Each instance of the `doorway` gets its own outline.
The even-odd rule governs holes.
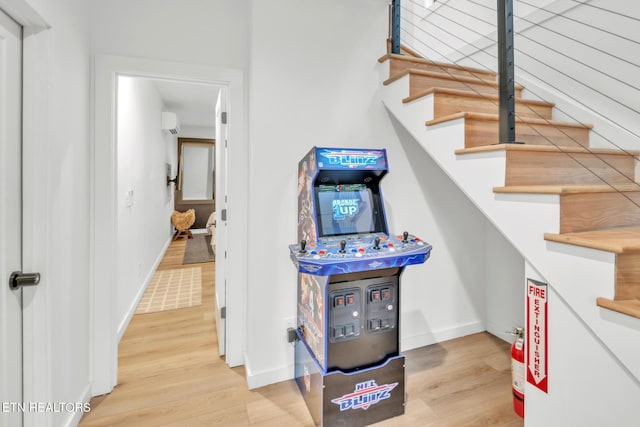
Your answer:
[[[233,148],[233,153],[228,155],[227,163],[242,165],[246,154],[243,83],[242,71],[238,70],[217,68],[133,58],[97,55],[95,68],[96,106],[94,161],[94,214],[92,219],[93,275],[94,302],[93,306],[95,322],[93,326],[93,396],[110,392],[117,382],[117,347],[120,336],[127,324],[114,315],[118,299],[115,273],[117,265],[113,262],[117,257],[118,216],[115,208],[123,194],[118,190],[117,113],[115,99],[118,77],[123,75],[150,79],[158,79],[219,86],[224,93],[229,107],[233,106],[233,114],[229,109],[225,112],[232,117],[227,124],[229,131],[229,146]],[[219,268],[229,264],[227,283],[238,281],[239,285],[227,296],[226,307],[233,305],[234,317],[226,317],[226,362],[230,367],[243,364],[245,282],[238,272],[246,272],[246,257],[241,254],[246,248],[238,248],[238,257],[229,256],[234,250],[232,243],[221,249],[218,241],[218,252],[227,254],[216,258],[216,277]],[[233,197],[235,193],[246,194],[246,170],[241,166],[236,169],[229,168],[228,180],[229,186],[228,196],[224,201],[229,208],[235,207],[240,214],[223,229],[229,233],[236,229],[240,236],[246,235],[246,200],[242,197]],[[216,214],[218,234],[222,231],[221,223],[225,223],[217,209]],[[219,177],[215,185],[226,180]],[[233,341],[227,339],[231,336],[235,337]],[[137,193],[133,190],[134,201]]]

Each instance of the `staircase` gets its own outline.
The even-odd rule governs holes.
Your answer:
[[[609,149],[589,149],[590,125],[552,120],[554,104],[522,98],[523,87],[516,86],[516,139],[524,144],[498,144],[498,87],[495,74],[482,70],[424,60],[409,49],[404,47],[401,55],[388,53],[379,59],[383,101],[386,107],[411,134],[421,146],[554,289],[570,309],[624,368],[640,382],[640,238],[640,186],[635,181],[635,153]]]

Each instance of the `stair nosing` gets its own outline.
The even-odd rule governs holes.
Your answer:
[[[522,144],[496,143],[497,144],[465,148],[455,150],[455,155],[471,154],[480,152],[501,151],[542,151],[568,153],[581,153],[590,154],[613,155],[636,156],[640,154],[640,151],[635,151],[600,148],[595,148],[591,149],[587,147],[579,146],[560,146],[550,145]]]
[[[560,233],[544,233],[544,240],[549,241],[583,247],[610,252],[617,254],[640,251],[640,237],[637,244],[629,244],[626,242],[612,242],[615,238],[608,237],[606,241],[596,239],[597,233],[606,233],[615,230],[632,230],[640,236],[640,227],[621,226],[598,230],[592,230],[580,232]]]
[[[513,186],[493,187],[493,193],[510,194],[556,194],[560,195],[567,194],[594,193],[616,193],[621,192],[625,193],[640,192],[640,184],[629,184],[629,189],[620,189],[620,186],[616,187],[608,185],[523,185]]]
[[[446,88],[434,86],[423,90],[402,100],[405,103],[410,102],[421,97],[431,94],[441,93],[444,94],[478,98],[493,100],[499,101],[499,96],[484,94],[476,92],[458,89]],[[553,108],[556,104],[544,101],[527,99],[518,97],[515,102],[531,105],[534,105]]]
[[[462,71],[469,71],[470,73],[474,73],[490,75],[496,78],[498,74],[493,71],[489,70],[485,70],[478,68],[464,66],[455,64],[433,61],[420,57],[411,57],[399,54],[387,53],[378,59],[378,62],[382,63],[388,59],[395,59],[405,61],[412,61],[422,63],[426,65],[430,65],[439,66],[446,68],[451,68]]]
[[[457,81],[463,83],[478,84],[494,88],[498,90],[500,85],[494,81],[488,81],[480,79],[467,78],[463,76],[452,76],[448,74],[417,69],[407,68],[392,75],[383,82],[383,85],[388,85],[408,74],[409,76],[414,75],[420,75],[443,79],[446,80]],[[516,85],[516,90],[522,90],[523,86]]]
[[[499,121],[499,114],[495,114],[472,112],[459,112],[426,121],[424,124],[428,126],[440,123],[461,118],[465,118],[490,121]],[[586,129],[590,130],[593,126],[589,124],[575,123],[560,121],[543,119],[532,117],[516,117],[516,123],[557,127],[572,127],[578,129]]]
[[[637,318],[640,318],[640,300],[631,299],[627,300],[612,300],[608,298],[601,297],[597,297],[596,302],[597,306],[623,314]]]
[[[385,80],[383,81],[383,85],[388,85],[392,83],[409,74],[409,69],[405,69],[390,76]]]
[[[413,68],[408,68],[402,71],[403,72],[405,71],[410,74],[420,75],[452,80],[469,83],[479,84],[499,88],[499,83],[495,81],[491,81],[483,80],[479,78],[475,78],[462,76],[451,76],[450,74],[433,71],[417,69]],[[516,84],[515,88],[521,90],[524,88],[521,86]]]

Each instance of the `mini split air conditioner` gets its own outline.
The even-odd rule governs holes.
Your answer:
[[[178,119],[176,114],[171,112],[162,112],[162,130],[173,135],[177,135],[180,131],[180,127]]]

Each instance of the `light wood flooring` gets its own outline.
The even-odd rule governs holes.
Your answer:
[[[93,398],[90,411],[81,419],[80,426],[189,426],[312,426],[313,422],[293,380],[271,385],[251,391],[247,390],[243,367],[230,369],[218,355],[214,311],[214,263],[189,264],[183,267],[202,266],[203,302],[201,306],[134,316],[119,345],[118,384],[110,394]],[[375,426],[424,426],[443,427],[476,426],[523,426],[523,422],[512,410],[509,344],[485,332],[406,352],[406,379],[407,405],[405,415],[380,422]],[[181,268],[186,241],[179,240],[172,243],[158,269]]]

